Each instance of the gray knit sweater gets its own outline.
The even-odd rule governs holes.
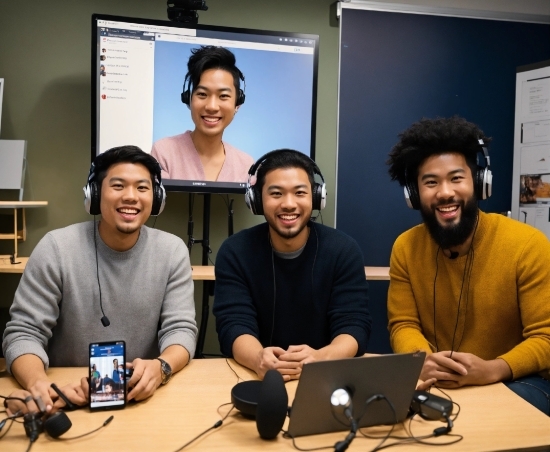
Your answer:
[[[41,358],[46,366],[88,366],[88,343],[115,340],[126,340],[128,362],[138,357],[146,359],[154,358],[167,347],[174,344],[183,345],[192,357],[195,349],[196,326],[191,269],[187,249],[181,239],[173,235],[143,226],[137,243],[128,251],[118,252],[110,249],[96,233],[100,285],[104,311],[111,324],[106,328],[101,324],[100,294],[96,271],[96,249],[94,245],[94,221],[73,225],[47,233],[33,251],[19,285],[10,311],[11,319],[7,324],[2,345],[8,371],[15,359],[24,354],[34,354]]]

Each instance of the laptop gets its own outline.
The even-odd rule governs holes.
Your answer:
[[[399,423],[406,418],[422,367],[425,357],[424,351],[410,354],[396,354],[325,361],[304,364],[291,409],[288,432],[294,437],[338,431],[349,430],[349,421],[341,414],[333,412],[330,399],[333,392],[338,388],[347,389],[352,397],[353,416],[356,420],[364,413],[359,422],[359,427]],[[374,401],[365,408],[365,401],[370,397],[377,394],[382,394],[391,402],[395,410],[395,415],[385,399]]]

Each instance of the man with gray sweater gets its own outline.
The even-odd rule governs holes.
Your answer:
[[[125,354],[133,369],[128,399],[138,401],[150,397],[161,384],[167,383],[173,373],[182,369],[194,354],[196,331],[193,286],[188,251],[182,240],[170,234],[143,226],[150,215],[158,215],[164,207],[165,195],[161,182],[160,168],[155,159],[135,146],[123,146],[106,151],[94,160],[85,190],[85,205],[88,212],[94,215],[94,221],[77,224],[49,232],[38,244],[30,257],[10,310],[11,319],[6,326],[2,346],[8,369],[30,396],[26,398],[28,410],[54,411],[65,404],[52,389],[46,371],[49,366],[88,366],[88,345],[93,342],[125,340],[127,349]],[[83,380],[66,386],[61,390],[74,404],[83,405],[88,402],[87,381]],[[96,223],[95,218],[99,213],[102,219]]]

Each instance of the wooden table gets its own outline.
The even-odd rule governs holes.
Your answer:
[[[29,257],[18,257],[17,261],[22,263],[14,265],[10,263],[9,257],[4,258],[0,256],[0,273],[23,273],[25,267]],[[193,280],[215,280],[214,266],[198,266],[192,265],[192,274]],[[389,267],[365,267],[366,280],[389,280]]]
[[[219,420],[218,406],[230,402],[230,390],[237,382],[237,378],[224,359],[193,360],[187,368],[175,375],[168,385],[158,389],[154,396],[145,402],[130,405],[124,410],[108,412],[90,413],[87,408],[67,413],[74,425],[64,436],[76,436],[98,427],[113,413],[114,419],[107,427],[87,437],[73,441],[54,441],[42,434],[32,448],[32,452],[70,450],[95,452],[99,450],[136,451],[174,451]],[[464,439],[455,445],[445,446],[444,451],[471,451],[524,449],[535,450],[548,450],[550,443],[550,419],[513,393],[501,383],[489,386],[464,388],[447,392],[461,405],[461,412],[454,424],[453,433],[464,435]],[[238,451],[243,450],[260,451],[294,451],[291,441],[279,435],[274,441],[264,441],[259,438],[254,422],[233,411],[220,428],[211,431],[183,450],[208,451]],[[1,451],[24,451],[28,443],[22,424],[14,423],[7,435],[0,440]],[[297,445],[302,448],[330,446],[345,437],[345,431],[297,438]],[[61,386],[86,374],[86,368],[55,368],[48,371],[49,377]],[[428,434],[444,423],[419,420],[413,422],[413,432],[417,435]],[[348,451],[370,450],[378,444],[378,440],[366,439],[358,435]],[[0,373],[0,394],[7,395],[17,386],[16,382],[5,374]],[[238,375],[244,379],[254,379],[254,373],[228,360]],[[398,446],[396,451],[415,451],[428,450],[428,446],[410,444]],[[289,400],[293,399],[297,382],[287,383]],[[387,433],[387,427],[362,429],[372,434]],[[443,436],[431,441],[447,442],[451,437]],[[398,427],[393,433],[402,434],[402,427]],[[220,411],[225,414],[228,408],[223,406]]]

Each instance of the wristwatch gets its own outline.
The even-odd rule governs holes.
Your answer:
[[[154,359],[156,359],[160,361],[161,365],[161,369],[162,379],[161,384],[164,385],[170,380],[172,375],[172,371],[171,367],[166,361],[158,357]]]

